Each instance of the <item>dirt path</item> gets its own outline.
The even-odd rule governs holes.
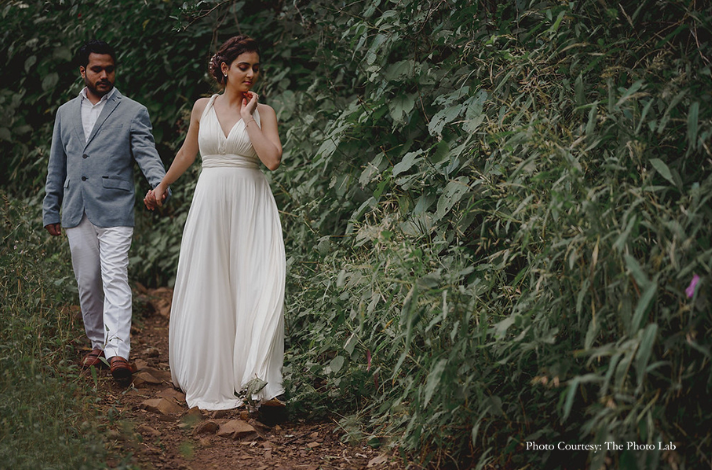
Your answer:
[[[106,369],[99,370],[95,378],[90,372],[86,373],[87,386],[96,388],[98,420],[106,425],[106,436],[110,449],[109,468],[115,468],[124,463],[147,469],[194,470],[248,468],[252,470],[281,469],[405,469],[403,462],[388,454],[384,454],[364,444],[355,446],[341,442],[342,433],[335,422],[282,422],[268,426],[257,420],[268,421],[263,415],[250,414],[245,408],[226,411],[208,412],[187,408],[184,395],[172,386],[168,362],[168,322],[170,289],[159,289],[152,291],[143,290],[136,298],[146,308],[132,329],[132,361],[138,369],[130,386],[123,387],[115,383]]]

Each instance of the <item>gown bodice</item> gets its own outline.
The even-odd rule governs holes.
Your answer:
[[[233,126],[227,136],[224,134],[214,108],[214,102],[218,95],[214,94],[210,99],[201,117],[198,139],[199,149],[202,159],[202,168],[221,167],[234,167],[259,168],[260,161],[250,141],[244,121],[240,119]],[[253,117],[257,125],[261,127],[259,114],[256,108],[253,113]]]

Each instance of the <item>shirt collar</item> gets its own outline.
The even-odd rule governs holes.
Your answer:
[[[113,96],[116,91],[116,87],[112,87],[111,91],[108,93],[101,97],[100,101],[95,104],[99,104],[106,101]],[[87,91],[86,93],[87,88],[85,86],[80,92],[80,94],[78,94],[82,97],[83,101],[84,99],[88,100]]]

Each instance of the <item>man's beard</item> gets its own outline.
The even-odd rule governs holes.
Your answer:
[[[102,97],[110,92],[113,88],[113,84],[106,80],[101,81],[97,82],[97,85],[104,84],[108,85],[108,88],[105,89],[105,91],[98,89],[86,80],[85,79],[85,84],[91,93],[97,96]]]

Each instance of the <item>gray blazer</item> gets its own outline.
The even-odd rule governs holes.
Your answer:
[[[43,203],[43,225],[60,223],[60,205],[62,209],[61,225],[66,228],[78,226],[85,212],[90,222],[99,227],[134,226],[134,208],[135,198],[133,172],[133,160],[135,160],[151,186],[155,188],[165,175],[165,169],[155,147],[151,124],[147,110],[144,106],[124,96],[117,90],[104,106],[89,138],[85,140],[81,117],[81,96],[64,104],[58,109],[55,121],[49,160],[45,197]]]

